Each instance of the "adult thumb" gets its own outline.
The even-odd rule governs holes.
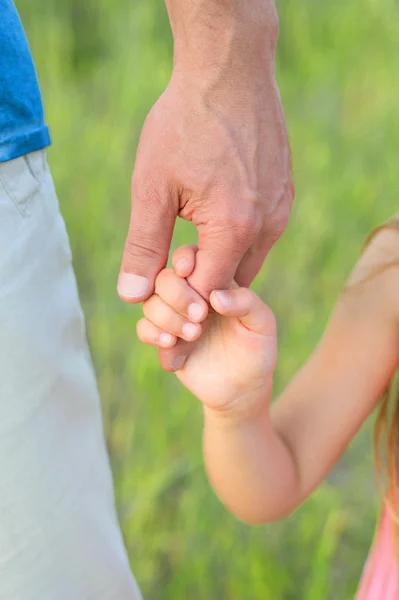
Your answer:
[[[129,228],[124,250],[117,288],[119,296],[125,301],[131,303],[141,302],[150,296],[153,292],[157,275],[166,266],[177,212],[177,206],[168,190],[167,186],[155,183],[144,187],[137,184],[133,177],[132,184],[132,207]]]

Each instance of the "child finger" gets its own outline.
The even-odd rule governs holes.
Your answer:
[[[137,323],[136,330],[139,338],[143,343],[155,346],[161,348],[171,348],[175,345],[177,340],[176,336],[164,331],[152,323],[148,319],[144,318]]]
[[[181,370],[184,366],[189,356],[193,349],[192,343],[185,341],[182,339],[178,339],[176,344],[172,351],[167,349],[159,348],[159,360],[162,367],[165,371],[172,372],[176,372]]]
[[[195,263],[195,258],[198,248],[196,245],[183,245],[175,250],[172,256],[172,261],[173,267],[177,275],[182,278],[186,278],[190,276],[194,269]]]
[[[200,324],[190,322],[167,304],[158,295],[154,294],[148,300],[143,303],[143,308],[144,316],[161,330],[168,332],[177,337],[183,338],[188,341],[192,341],[198,339],[202,333],[202,329]]]
[[[220,290],[212,292],[210,299],[211,304],[215,311],[222,315],[238,318],[242,325],[249,330],[262,335],[271,335],[275,334],[276,326],[274,316],[272,312],[260,299],[254,292],[246,288],[239,288],[231,290]]]
[[[207,317],[208,311],[208,305],[204,299],[194,290],[190,286],[185,279],[178,277],[173,269],[164,269],[158,276],[156,280],[155,291],[162,299],[164,302],[180,314],[193,322],[197,323],[201,322]]]

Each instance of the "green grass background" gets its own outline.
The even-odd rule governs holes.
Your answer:
[[[35,57],[54,143],[49,156],[63,212],[69,229],[76,271],[103,402],[105,427],[114,472],[118,509],[131,562],[146,599],[233,600],[350,600],[353,596],[374,530],[378,504],[371,461],[370,425],[365,427],[327,481],[290,519],[276,525],[250,528],[231,517],[212,494],[204,474],[201,455],[201,411],[197,402],[185,392],[172,375],[163,373],[158,366],[156,352],[137,343],[134,329],[141,310],[122,304],[114,289],[129,217],[129,187],[138,137],[145,114],[167,83],[171,68],[172,44],[163,0],[17,0]],[[281,30],[278,52],[278,77],[290,132],[297,194],[295,206],[285,235],[275,248],[254,285],[278,317],[280,357],[276,380],[277,393],[313,348],[322,331],[331,308],[368,230],[398,209],[399,92],[399,7],[395,0],[280,0],[278,4]],[[192,239],[193,230],[179,222],[173,244]]]

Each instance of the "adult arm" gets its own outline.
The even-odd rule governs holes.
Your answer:
[[[211,290],[229,287],[234,277],[242,285],[249,285],[262,265],[269,250],[284,230],[290,212],[293,196],[289,148],[282,105],[275,79],[275,51],[278,33],[278,20],[273,0],[166,0],[174,41],[174,67],[170,83],[147,117],[141,134],[132,181],[132,211],[118,285],[119,295],[128,302],[141,302],[152,293],[156,276],[166,264],[176,217],[192,221],[197,228],[199,249],[196,267],[189,283],[207,299]]]

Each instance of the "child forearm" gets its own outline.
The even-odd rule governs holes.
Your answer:
[[[294,459],[289,449],[282,439],[273,429],[270,417],[269,405],[267,401],[256,413],[247,417],[236,417],[215,411],[205,410],[204,445],[204,456],[207,472],[211,483],[222,502],[239,518],[249,523],[255,524],[276,520],[285,516],[299,503],[300,488],[298,475]]]
[[[267,396],[252,414],[210,411],[205,412],[204,452],[206,465],[210,480],[216,492],[229,509],[240,518],[251,523],[267,522],[282,518],[298,507],[323,480],[375,406],[398,366],[398,348],[397,329],[386,315],[376,316],[369,311],[351,310],[350,299],[337,307],[321,343],[271,407]]]

